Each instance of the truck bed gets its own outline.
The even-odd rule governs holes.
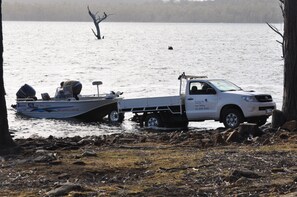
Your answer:
[[[184,98],[183,100],[181,96],[168,96],[164,97],[155,97],[147,98],[127,99],[119,100],[118,105],[119,112],[132,112],[136,113],[139,112],[160,111],[170,110],[173,113],[180,113],[180,106],[184,104]]]

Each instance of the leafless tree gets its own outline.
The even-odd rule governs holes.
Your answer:
[[[92,28],[92,32],[94,33],[95,37],[100,40],[101,38],[101,34],[99,24],[100,23],[108,17],[110,15],[108,15],[104,12],[103,16],[100,17],[98,14],[98,12],[95,14],[90,11],[89,6],[86,8],[88,8],[88,12],[92,19],[96,28],[96,34],[95,32]]]
[[[283,98],[283,102],[282,111],[275,111],[272,118],[272,127],[278,127],[282,125],[286,121],[297,120],[297,38],[297,11],[296,13],[297,7],[297,0],[279,0],[281,7],[284,19],[284,32],[282,35],[279,30],[274,27],[275,26],[270,25],[268,26],[272,29],[277,33],[282,36],[283,40],[281,43],[283,48],[284,68],[284,81]]]
[[[14,147],[15,145],[14,141],[13,141],[11,136],[9,132],[9,129],[7,115],[7,110],[6,106],[5,93],[3,75],[3,42],[2,23],[2,0],[0,0],[0,38],[1,42],[0,47],[0,92],[0,152],[1,152],[6,148]]]
[[[283,105],[282,110],[287,120],[297,120],[297,38],[297,11],[296,13],[297,7],[297,0],[281,0],[284,6],[284,12],[283,10],[284,16],[284,84],[283,101]]]

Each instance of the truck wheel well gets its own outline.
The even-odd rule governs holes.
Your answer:
[[[228,104],[230,105],[226,105],[223,107],[222,108],[220,112],[220,120],[221,122],[223,118],[223,114],[224,110],[229,109],[236,109],[240,111],[242,115],[243,118],[244,116],[242,109],[238,106],[233,104]]]

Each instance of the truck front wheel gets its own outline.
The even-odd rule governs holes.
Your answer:
[[[145,121],[145,126],[148,127],[160,127],[162,126],[162,122],[160,116],[157,114],[150,114],[146,116]]]
[[[235,128],[239,126],[239,124],[243,122],[243,116],[240,110],[231,108],[224,110],[222,115],[224,126],[227,128]]]

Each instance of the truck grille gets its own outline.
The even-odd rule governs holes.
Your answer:
[[[272,98],[271,95],[256,95],[255,98],[256,98],[258,102],[272,102]]]
[[[268,106],[266,107],[259,107],[259,110],[261,111],[270,110],[268,109],[274,110],[276,108],[273,106]]]

